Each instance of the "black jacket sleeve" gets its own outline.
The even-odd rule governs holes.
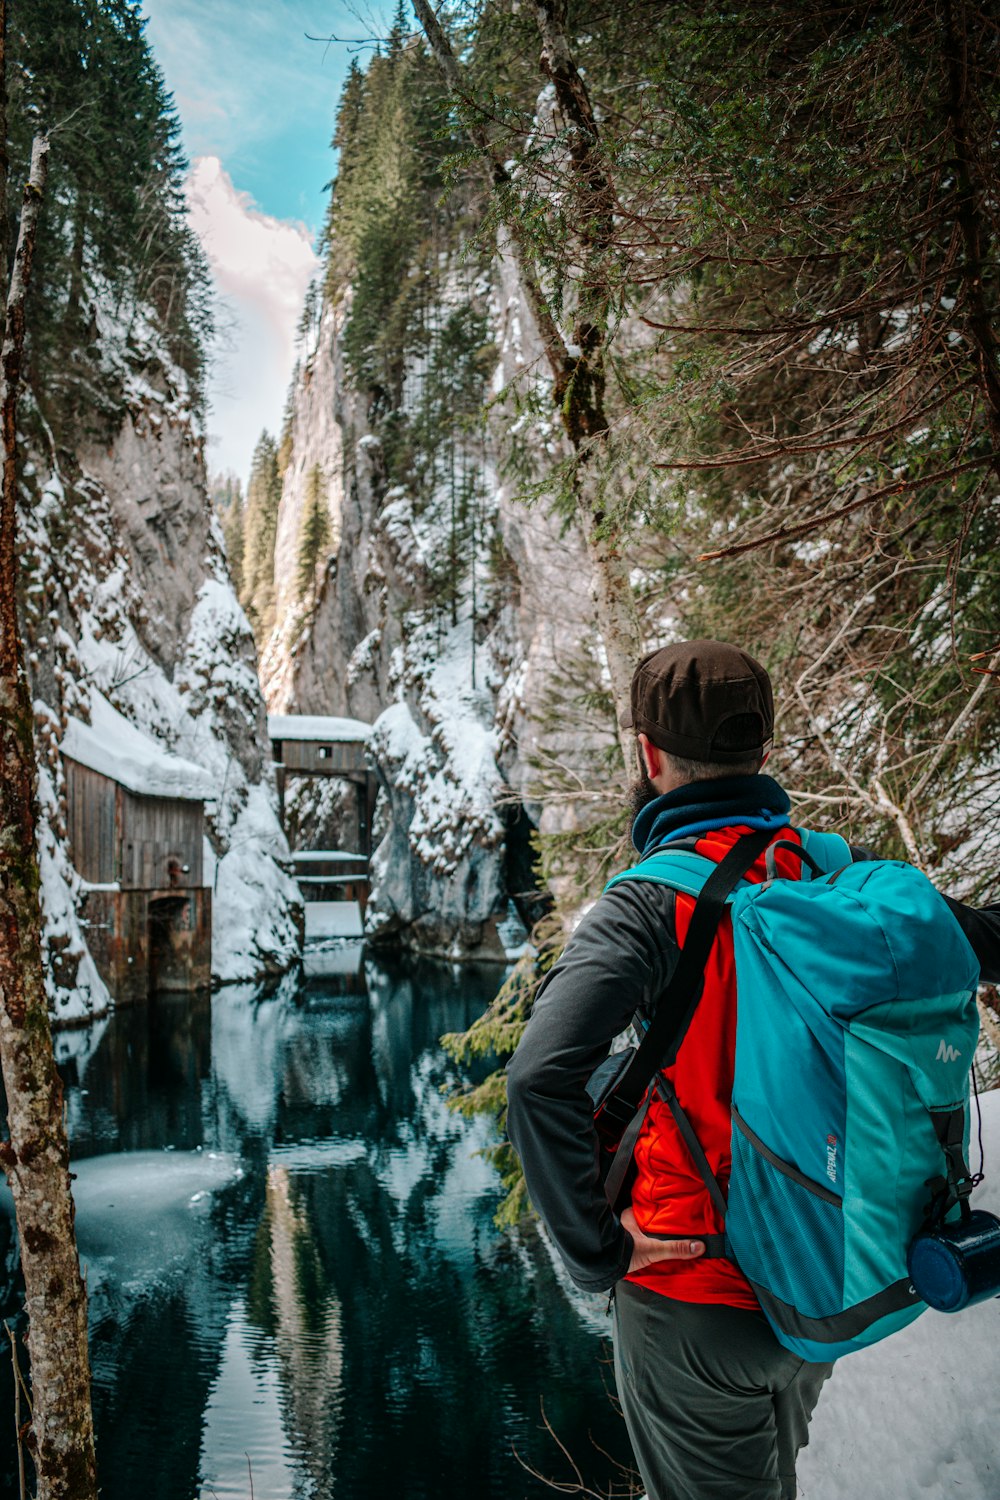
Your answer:
[[[1000,983],[1000,902],[983,908],[973,908],[945,895],[944,898],[961,926],[980,963],[982,981],[986,983]]]
[[[628,1025],[637,1009],[650,1009],[677,965],[673,893],[666,887],[635,880],[605,893],[580,923],[565,950],[540,987],[524,1036],[508,1068],[508,1135],[521,1160],[529,1195],[577,1286],[586,1291],[605,1291],[625,1274],[633,1242],[607,1203],[598,1169],[598,1145],[586,1081],[608,1054],[611,1043]]]

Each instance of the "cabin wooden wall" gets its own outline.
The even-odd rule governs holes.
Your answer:
[[[187,889],[202,887],[203,882],[203,803],[155,797],[136,797],[120,786],[118,796],[122,842],[120,883],[124,889],[154,890],[166,888]]]
[[[88,882],[98,884],[111,883],[119,879],[119,845],[117,831],[116,784],[106,777],[67,758],[64,762],[67,785],[68,828],[72,862],[79,875]]]
[[[336,774],[351,771],[364,771],[368,769],[367,747],[365,742],[326,742],[285,740],[274,742],[275,756],[289,771],[305,771],[315,774]]]
[[[200,801],[136,796],[116,782],[67,758],[65,762],[69,829],[73,866],[85,881],[96,884],[119,882],[123,889],[199,888],[203,883],[204,804]]]

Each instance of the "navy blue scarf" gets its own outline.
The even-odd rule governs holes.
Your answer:
[[[789,825],[790,799],[773,777],[757,774],[721,778],[690,783],[656,798],[637,813],[632,830],[632,841],[639,854],[644,856],[664,844],[703,835],[713,830],[738,825],[756,829],[778,829]]]

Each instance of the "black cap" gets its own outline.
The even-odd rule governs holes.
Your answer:
[[[630,709],[622,716],[621,725],[645,734],[658,748],[689,760],[727,765],[763,755],[770,749],[773,733],[773,698],[770,680],[764,667],[741,648],[714,640],[696,640],[668,645],[645,656],[631,678]]]

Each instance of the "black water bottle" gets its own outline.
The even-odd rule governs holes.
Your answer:
[[[921,1232],[913,1241],[908,1252],[908,1267],[914,1290],[928,1305],[942,1312],[955,1312],[1000,1294],[1000,1219],[985,1210],[970,1210],[960,1221]]]

